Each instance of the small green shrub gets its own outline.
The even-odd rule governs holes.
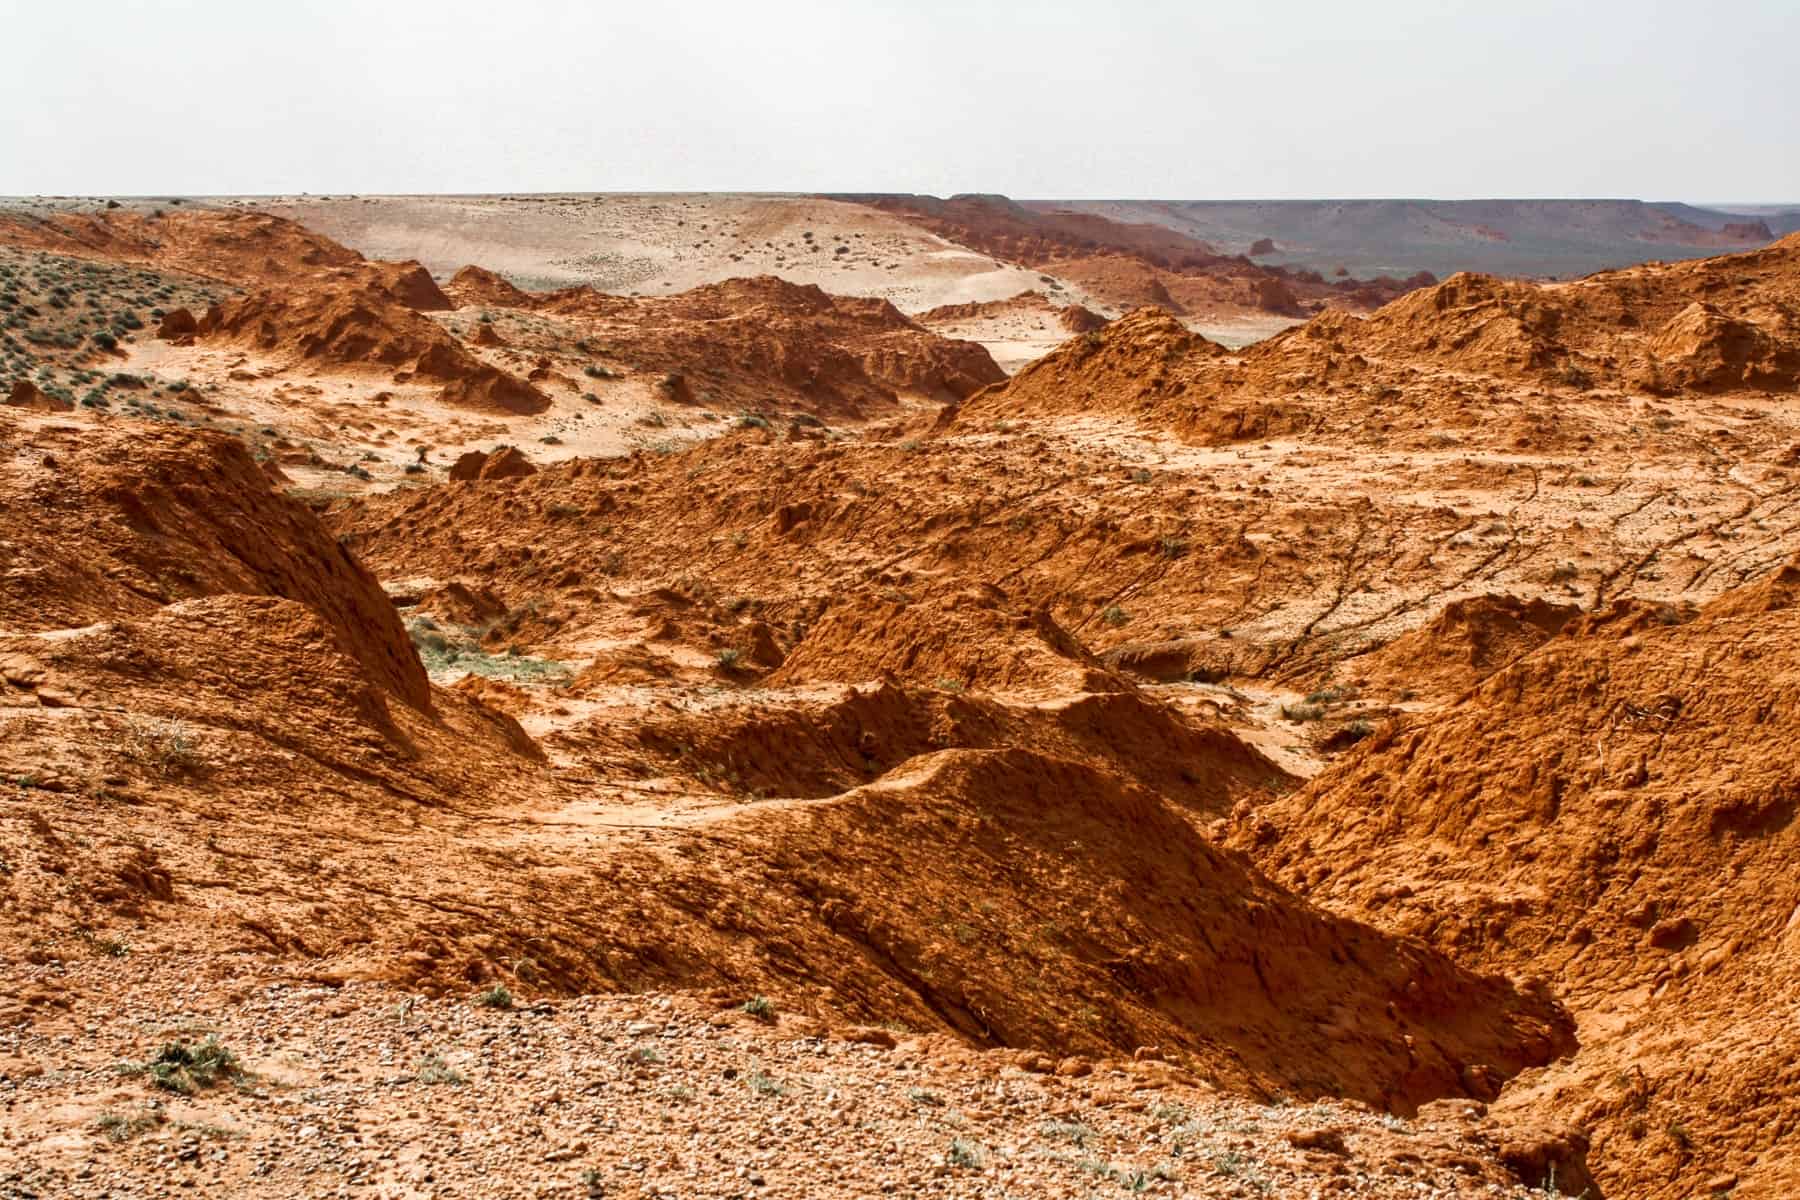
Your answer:
[[[439,1055],[431,1054],[422,1059],[415,1075],[417,1081],[428,1086],[448,1085],[453,1086],[464,1086],[468,1081],[466,1076],[448,1065]]]
[[[166,777],[190,776],[199,773],[205,765],[205,758],[196,740],[178,722],[133,718],[128,721],[125,732],[125,749],[129,757]]]
[[[1566,363],[1559,372],[1558,377],[1562,383],[1577,390],[1585,391],[1593,386],[1594,380],[1591,374],[1573,363]]]
[[[179,1041],[166,1044],[154,1058],[139,1064],[125,1064],[120,1069],[123,1074],[147,1077],[157,1088],[185,1095],[191,1095],[221,1083],[240,1081],[246,1076],[235,1054],[217,1040],[216,1035],[209,1035],[197,1045]]]
[[[146,1109],[130,1115],[109,1112],[101,1115],[95,1122],[95,1128],[111,1142],[119,1143],[127,1141],[138,1135],[155,1129],[166,1123],[168,1117],[159,1109]]]
[[[1092,1128],[1079,1122],[1059,1121],[1049,1121],[1040,1126],[1040,1133],[1050,1140],[1067,1142],[1078,1147],[1084,1147],[1094,1132]]]

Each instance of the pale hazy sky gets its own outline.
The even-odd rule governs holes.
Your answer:
[[[1800,201],[1800,0],[1288,0],[984,3],[979,0],[651,0],[630,4],[501,0],[0,0],[0,194],[687,190],[997,191],[1024,197],[1616,196],[1707,201]]]

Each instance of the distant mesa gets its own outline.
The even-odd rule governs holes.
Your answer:
[[[1221,254],[1214,243],[1157,220],[1129,221],[1074,205],[1051,202],[1020,203],[1001,196],[959,195],[946,200],[930,196],[863,194],[834,197],[868,205],[919,224],[939,236],[1000,260],[1051,272],[1078,285],[1105,304],[1123,308],[1153,305],[1175,314],[1263,312],[1300,317],[1330,305],[1366,310],[1393,299],[1417,284],[1386,277],[1328,283],[1315,271],[1256,264],[1246,256]],[[1259,234],[1250,255],[1275,253],[1274,238]]]
[[[1727,239],[1759,245],[1774,240],[1775,235],[1764,221],[1760,220],[1738,222],[1728,222],[1721,227],[1721,234]]]

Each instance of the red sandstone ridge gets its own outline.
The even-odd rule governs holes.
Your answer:
[[[31,465],[0,473],[0,534],[7,539],[15,569],[0,577],[0,626],[17,630],[57,629],[152,611],[179,600],[222,593],[270,594],[298,601],[316,612],[338,647],[362,664],[372,678],[409,706],[430,708],[425,675],[392,607],[373,576],[332,537],[305,506],[275,492],[242,443],[225,435],[181,430],[92,429],[40,434],[47,448]]]
[[[213,306],[198,323],[197,336],[204,341],[241,344],[300,364],[380,370],[399,381],[414,379],[442,385],[441,398],[456,406],[516,413],[536,413],[548,407],[549,399],[527,382],[479,361],[443,328],[399,301],[390,283],[352,275],[313,286],[258,292]]]
[[[1365,324],[1346,326],[1345,346],[1372,358],[1431,358],[1460,369],[1612,384],[1653,393],[1676,390],[1788,389],[1800,378],[1800,234],[1747,253],[1671,264],[1649,264],[1557,284],[1533,284],[1464,273],[1414,293],[1372,315]]]
[[[1058,315],[1058,319],[1063,328],[1074,334],[1082,334],[1097,331],[1109,323],[1106,318],[1081,305],[1073,304],[1063,308]]]
[[[375,262],[295,222],[259,212],[182,207],[153,215],[124,210],[37,216],[15,211],[0,213],[0,244],[107,261],[144,263],[246,286],[292,284],[299,280],[345,272],[362,277],[400,303],[424,312],[448,309],[452,305],[418,263]]]
[[[4,404],[11,407],[42,412],[70,412],[74,406],[71,402],[51,396],[26,379],[14,380]]]
[[[927,326],[943,325],[1015,315],[1034,315],[1047,314],[1058,311],[1047,295],[1041,291],[1027,290],[1005,299],[990,301],[973,301],[942,305],[913,315],[912,320]]]
[[[498,273],[473,265],[459,269],[444,289],[457,308],[486,305],[495,307],[529,309],[541,298],[516,287]]]
[[[1779,1014],[1800,983],[1794,857],[1800,850],[1794,775],[1800,684],[1800,609],[1769,601],[1770,588],[1760,583],[1684,623],[1655,622],[1555,638],[1486,679],[1442,713],[1381,727],[1345,766],[1245,822],[1245,842],[1282,879],[1314,879],[1313,898],[1428,940],[1488,969],[1529,971],[1630,1023],[1650,1021],[1685,1034],[1661,1052],[1623,1040],[1590,1040],[1581,1057],[1506,1095],[1517,1104],[1551,1090],[1598,1125],[1600,1186],[1628,1180],[1632,1196],[1687,1197],[1728,1163],[1772,1196],[1795,1179],[1791,1161],[1747,1168],[1778,1145],[1800,1097],[1800,1032]],[[1692,1130],[1688,1138],[1641,1137],[1632,1131],[1647,1111]],[[1697,1143],[1711,1148],[1702,1163],[1686,1150]]]
[[[1538,598],[1526,600],[1504,595],[1484,595],[1449,603],[1430,623],[1399,638],[1370,655],[1352,660],[1343,668],[1363,686],[1450,699],[1555,637],[1580,611],[1572,605],[1554,605]]]
[[[1669,265],[1655,264],[1564,283],[1531,283],[1467,274],[1415,291],[1363,319],[1335,309],[1233,354],[1188,333],[1174,318],[1151,310],[1133,313],[1089,337],[1072,341],[962,405],[963,423],[995,418],[1106,413],[1205,442],[1233,441],[1307,429],[1321,434],[1369,423],[1389,436],[1433,436],[1431,429],[1480,426],[1488,437],[1503,433],[1515,448],[1587,444],[1599,426],[1582,408],[1566,405],[1485,404],[1482,393],[1524,385],[1570,395],[1603,389],[1654,396],[1683,392],[1788,391],[1800,381],[1800,241],[1800,234],[1748,253]]]
[[[536,473],[537,469],[523,453],[514,447],[502,446],[492,452],[470,451],[460,456],[448,472],[451,481],[470,481],[515,478],[522,478]]]
[[[584,287],[541,293],[523,292],[491,272],[466,267],[452,279],[448,290],[460,306],[529,311],[558,317],[606,348],[607,359],[641,373],[679,375],[691,400],[703,389],[713,402],[756,408],[774,398],[825,416],[856,417],[891,409],[901,392],[954,401],[1006,376],[979,343],[940,338],[884,300],[830,295],[815,286],[794,284],[771,276],[728,280],[664,298],[615,297]]]
[[[961,406],[952,419],[956,427],[967,428],[1005,417],[1105,415],[1139,421],[1204,442],[1267,436],[1305,421],[1303,409],[1279,399],[1236,399],[1200,384],[1200,380],[1237,369],[1225,349],[1190,331],[1172,316],[1154,309],[1142,309],[1067,342],[1052,353],[1027,366],[1007,382],[983,390]]]
[[[1122,690],[1131,686],[1111,673],[1047,614],[1013,611],[1004,593],[988,587],[905,600],[867,593],[847,597],[827,610],[771,679],[776,684],[833,680],[854,682],[896,677],[942,686],[946,680],[962,688],[1060,693]]]
[[[157,335],[160,339],[171,341],[191,338],[198,332],[198,321],[190,310],[184,307],[176,307],[165,314],[158,326]]]

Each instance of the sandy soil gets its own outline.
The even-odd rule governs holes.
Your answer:
[[[443,477],[459,455],[473,450],[490,451],[500,444],[519,445],[538,463],[670,448],[726,426],[730,415],[669,402],[643,377],[582,381],[582,387],[551,388],[552,406],[538,415],[500,417],[447,406],[427,384],[396,384],[354,372],[293,372],[265,358],[238,350],[197,345],[180,347],[152,340],[133,345],[120,365],[123,370],[155,378],[182,379],[217,400],[209,405],[208,419],[270,442],[278,464],[297,486],[319,496],[356,494],[368,483],[383,487],[414,486]],[[351,465],[369,473],[369,482],[345,475]],[[408,474],[406,467],[421,464],[426,471]],[[487,352],[495,363],[507,362],[502,355]]]
[[[844,295],[883,297],[908,314],[944,305],[1001,300],[1028,290],[1048,291],[1059,303],[1081,303],[1112,316],[1124,309],[1053,273],[1000,261],[950,241],[898,216],[855,204],[809,197],[706,193],[686,195],[434,196],[286,197],[231,201],[292,218],[376,259],[417,259],[442,280],[471,262],[499,272],[523,288],[537,290],[585,284],[617,294],[662,295],[733,277],[770,274]],[[1064,340],[1055,329],[1019,322],[987,324],[977,322],[954,334],[984,343],[1009,372]],[[1189,321],[1195,331],[1229,346],[1242,346],[1297,323],[1293,317],[1201,314]]]
[[[732,277],[771,274],[845,295],[885,297],[907,313],[950,303],[1000,299],[1044,284],[1037,273],[996,262],[885,214],[855,205],[815,198],[725,194],[603,195],[514,197],[387,197],[258,199],[255,207],[297,220],[374,258],[416,258],[444,279],[471,262],[502,273],[529,291],[584,284],[617,294],[665,294]]]
[[[91,1199],[122,1195],[354,1195],[394,1200],[446,1197],[845,1197],[878,1195],[1083,1197],[1100,1193],[1207,1196],[1290,1195],[1309,1186],[1321,1160],[1335,1162],[1346,1190],[1373,1197],[1527,1197],[1482,1163],[1493,1151],[1477,1107],[1439,1106],[1420,1120],[1387,1119],[1349,1105],[1264,1105],[1227,1097],[1153,1060],[1095,1064],[1006,1053],[974,1054],[946,1039],[877,1028],[840,1032],[774,1009],[762,1020],[733,1003],[648,995],[494,999],[491,992],[437,1001],[378,986],[329,984],[281,973],[232,971],[197,979],[128,962],[33,969],[31,985],[60,996],[129,990],[127,1001],[100,1014],[84,1004],[0,1037],[0,1091],[10,1117],[0,1136],[0,1180],[12,1195]],[[236,1070],[189,1094],[120,1071],[171,1044],[199,1045],[210,1036],[236,1055]]]

